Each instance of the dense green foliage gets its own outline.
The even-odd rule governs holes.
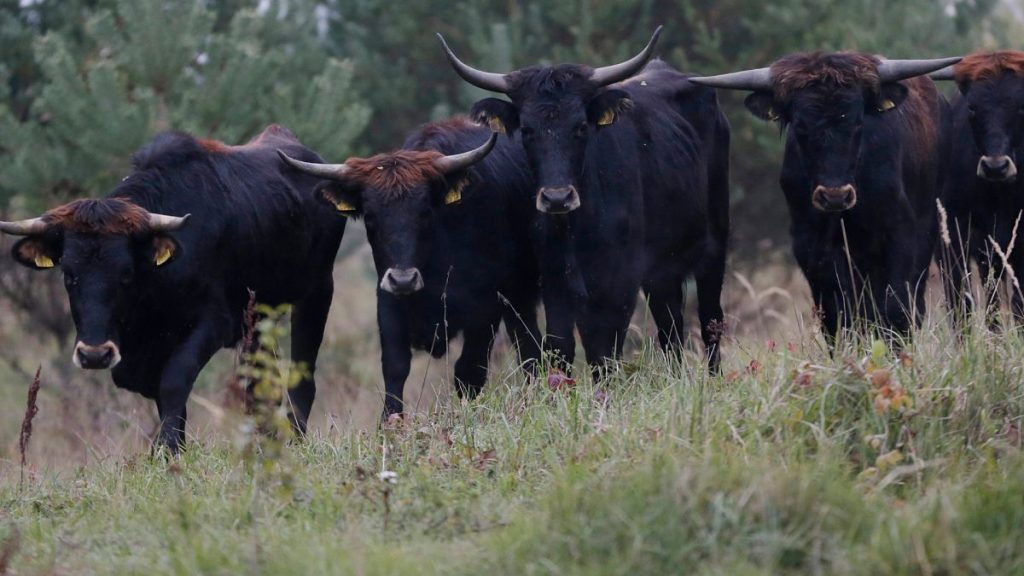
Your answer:
[[[7,0],[0,12],[0,74],[10,88],[4,99],[8,110],[0,127],[0,201],[13,196],[30,211],[69,197],[101,194],[128,169],[128,154],[158,130],[174,128],[240,143],[273,120],[290,126],[308,144],[332,159],[399,146],[406,132],[424,122],[464,111],[482,92],[461,82],[448,68],[433,33],[442,31],[466,61],[501,72],[540,62],[576,61],[600,65],[634,54],[657,24],[667,25],[658,52],[678,68],[705,73],[765,65],[785,53],[798,50],[858,48],[903,58],[946,55],[1001,42],[1012,26],[995,8],[997,0],[909,0],[897,3],[874,0],[724,0],[646,0],[638,2],[468,0],[404,2],[385,0],[162,1],[88,0],[20,2]],[[783,216],[773,184],[781,145],[775,128],[758,124],[744,112],[737,94],[723,96],[735,129],[733,172],[737,239],[743,246],[766,237],[781,238],[783,231],[743,225],[753,215]]]
[[[5,14],[11,23],[41,19],[45,34],[31,38],[32,66],[39,80],[27,87],[11,76],[11,104],[0,125],[0,190],[34,212],[58,200],[102,194],[129,171],[129,155],[160,130],[176,129],[240,144],[274,121],[296,130],[308,145],[329,155],[344,155],[368,121],[369,109],[352,90],[352,65],[331,57],[316,36],[313,18],[294,10],[294,18],[278,18],[275,12],[238,7],[218,30],[218,12],[195,2],[142,2],[115,0],[85,8],[74,2],[36,12],[34,6],[17,15]],[[64,28],[49,29],[48,17]],[[12,51],[12,59],[23,60],[26,54]]]

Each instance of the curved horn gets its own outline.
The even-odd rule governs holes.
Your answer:
[[[931,73],[929,77],[937,81],[951,81],[955,80],[954,70],[954,66],[948,66],[946,67]]]
[[[926,74],[958,63],[963,57],[953,57],[949,58],[920,60],[884,60],[878,66],[878,72],[881,83],[894,82]]]
[[[345,164],[323,164],[306,162],[292,158],[278,148],[277,152],[281,159],[291,166],[305,173],[322,178],[343,181],[350,168]]]
[[[44,222],[41,216],[36,218],[11,222],[4,222],[0,221],[0,232],[6,233],[11,235],[24,236],[44,233],[47,228],[48,224]]]
[[[653,55],[653,51],[664,26],[658,26],[645,48],[635,56],[623,62],[616,64],[595,69],[590,79],[601,87],[624,80],[634,75],[644,67]]]
[[[169,232],[181,229],[187,222],[190,217],[190,214],[180,217],[166,215],[154,213],[149,213],[149,227],[152,232]]]
[[[469,83],[480,88],[494,92],[507,93],[509,89],[508,83],[504,74],[495,73],[478,70],[464,63],[458,59],[449,47],[441,34],[436,33],[442,45],[448,60],[459,76]]]
[[[697,84],[716,88],[755,91],[772,89],[772,76],[770,68],[754,69],[706,77],[697,77],[689,78],[690,82]]]
[[[493,148],[496,142],[498,134],[496,132],[492,132],[487,142],[475,149],[462,153],[440,157],[434,160],[434,166],[444,174],[451,173],[468,167],[482,160]]]

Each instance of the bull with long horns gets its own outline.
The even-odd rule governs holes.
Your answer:
[[[684,282],[691,275],[696,277],[702,335],[710,367],[717,370],[723,313],[720,303],[728,228],[728,161],[729,127],[712,90],[696,85],[663,62],[651,60],[660,32],[660,26],[642,51],[626,61],[598,68],[577,64],[530,67],[503,74],[478,70],[460,61],[441,38],[446,55],[457,73],[472,85],[509,96],[511,102],[490,97],[477,103],[470,114],[475,120],[519,138],[536,184],[535,203],[544,233],[542,271],[543,296],[548,322],[547,346],[571,363],[575,347],[573,329],[578,327],[587,360],[598,374],[606,359],[620,356],[640,287],[644,288],[662,348],[675,354],[682,348]]]
[[[197,375],[217,350],[239,342],[250,289],[262,304],[294,303],[292,319],[292,358],[308,368],[305,377],[289,392],[295,428],[304,432],[315,389],[313,374],[333,291],[332,268],[344,228],[313,196],[317,179],[281,166],[274,150],[279,148],[307,161],[320,160],[286,129],[273,125],[245,146],[234,147],[177,133],[162,134],[134,155],[135,169],[106,198],[78,200],[58,207],[39,217],[17,222],[0,222],[1,232],[24,237],[11,250],[16,261],[35,270],[61,270],[77,335],[71,361],[82,369],[111,369],[115,385],[155,400],[161,424],[156,442],[177,452],[185,440],[186,404]]]
[[[956,62],[958,58],[927,60],[888,60],[858,52],[796,54],[784,57],[767,68],[690,79],[695,83],[723,89],[751,91],[744,102],[749,111],[760,119],[778,122],[787,135],[780,181],[790,214],[793,250],[823,317],[826,335],[832,339],[841,327],[851,327],[855,318],[872,321],[904,334],[923,316],[926,275],[937,236],[936,199],[942,180],[944,151],[941,129],[948,107],[930,79],[920,76]]]

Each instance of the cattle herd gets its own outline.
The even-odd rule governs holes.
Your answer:
[[[176,452],[185,440],[186,404],[197,375],[217,350],[238,345],[250,292],[263,304],[293,304],[291,354],[309,372],[289,393],[293,425],[304,433],[315,394],[314,371],[333,294],[332,268],[348,217],[363,219],[378,276],[377,309],[387,416],[400,413],[413,348],[441,357],[456,334],[465,339],[454,373],[458,394],[473,398],[486,382],[490,349],[501,322],[516,344],[524,370],[534,370],[543,353],[566,370],[573,364],[577,334],[596,379],[606,360],[619,357],[639,291],[644,293],[664,352],[677,355],[682,350],[685,283],[691,276],[696,283],[701,335],[710,371],[718,370],[723,313],[720,301],[729,229],[729,124],[718,104],[716,89],[748,91],[745,106],[758,118],[779,123],[786,136],[780,183],[790,213],[793,250],[830,337],[862,320],[905,335],[922,318],[928,266],[934,255],[945,268],[947,301],[970,310],[968,263],[974,260],[983,276],[1024,265],[1024,232],[1016,233],[1024,198],[1015,165],[1024,155],[1024,52],[1007,51],[933,60],[889,60],[862,52],[802,53],[783,57],[766,68],[703,77],[682,73],[652,56],[661,28],[641,52],[623,63],[598,68],[577,64],[534,66],[503,74],[478,70],[461,61],[441,38],[448,61],[465,82],[508,97],[477,102],[468,115],[418,127],[397,151],[331,165],[305,146],[288,129],[274,125],[246,144],[233,146],[176,132],[162,134],[133,155],[134,170],[105,198],[75,200],[29,220],[0,223],[0,231],[22,237],[11,250],[15,261],[34,270],[61,269],[78,335],[71,360],[83,369],[111,369],[114,384],[155,400],[161,424],[156,442]],[[949,104],[933,80],[954,80],[960,92]],[[1010,306],[1024,316],[1024,301],[1017,290]],[[539,303],[546,314],[543,334],[538,326]]]

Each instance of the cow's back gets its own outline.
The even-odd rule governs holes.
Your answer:
[[[317,179],[284,166],[276,154],[277,147],[296,158],[319,163],[320,157],[303,146],[288,130],[275,125],[244,146],[230,146],[177,133],[164,134],[136,155],[136,170],[113,194],[127,197],[150,211],[173,215],[191,214],[190,224],[174,235],[182,247],[182,256],[153,290],[163,293],[166,302],[198,291],[224,297],[233,312],[247,297],[247,290],[254,290],[257,300],[271,305],[300,300],[314,281],[330,271],[345,224],[313,197]]]

